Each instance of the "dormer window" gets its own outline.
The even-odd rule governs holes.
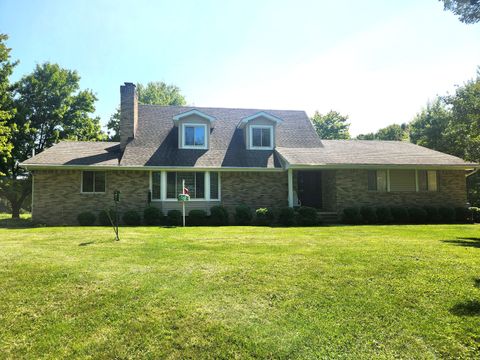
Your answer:
[[[205,124],[191,124],[185,123],[187,124],[182,124],[183,132],[183,141],[182,148],[192,148],[207,149],[206,139],[206,135],[207,127]]]
[[[250,129],[250,142],[251,140],[250,149],[262,149],[269,150],[273,149],[273,126],[253,125],[249,127]]]

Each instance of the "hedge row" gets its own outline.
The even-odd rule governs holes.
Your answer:
[[[342,221],[347,224],[425,224],[448,223],[468,223],[473,221],[472,216],[473,212],[472,208],[467,208],[459,207],[455,208],[451,207],[439,207],[428,206],[424,207],[355,207],[345,208],[343,212]],[[480,218],[480,210],[478,214]]]
[[[270,226],[276,225],[287,226],[309,226],[320,225],[321,223],[316,209],[308,207],[301,207],[295,210],[288,207],[275,210],[268,208],[260,208],[253,212],[248,206],[240,205],[235,208],[233,216],[233,224],[238,225],[247,225]],[[177,226],[182,225],[183,220],[181,211],[177,210],[169,210],[165,216],[161,210],[155,207],[151,206],[145,209],[143,213],[143,219],[137,211],[133,210],[126,211],[119,219],[126,225],[132,226],[145,225],[158,225]],[[210,216],[203,210],[191,210],[188,214],[186,221],[188,226],[221,226],[230,224],[228,211],[222,206],[213,206],[210,210]],[[79,224],[83,226],[91,226],[97,223],[103,226],[107,226],[111,225],[111,219],[116,220],[116,213],[112,210],[108,212],[102,209],[97,218],[93,212],[84,212],[78,215],[77,219]]]

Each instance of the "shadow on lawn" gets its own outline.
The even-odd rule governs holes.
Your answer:
[[[0,228],[14,229],[21,228],[27,228],[36,227],[32,222],[30,219],[21,219],[3,218],[5,219],[0,219]]]
[[[453,244],[459,246],[471,247],[480,248],[480,238],[474,237],[467,237],[465,238],[458,238],[455,240],[442,240],[442,242]]]
[[[476,300],[471,300],[463,302],[462,302],[455,305],[450,309],[450,312],[455,315],[460,316],[480,316],[480,301]]]

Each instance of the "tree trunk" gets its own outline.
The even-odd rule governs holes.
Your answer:
[[[17,202],[13,203],[11,203],[12,213],[12,219],[19,219],[20,217],[20,213],[21,203]]]

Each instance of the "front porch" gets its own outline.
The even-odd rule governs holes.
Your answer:
[[[335,174],[335,170],[298,170],[288,169],[288,188],[289,206],[293,207],[298,206],[307,206],[315,208],[322,212],[336,212],[336,199]]]

